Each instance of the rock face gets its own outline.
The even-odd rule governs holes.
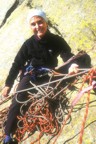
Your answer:
[[[34,0],[33,1],[27,0],[6,0],[6,3],[2,0],[0,2],[0,41],[1,45],[0,50],[0,58],[1,56],[0,65],[1,70],[0,73],[0,83],[4,82],[5,79],[12,62],[17,52],[24,41],[26,39],[31,35],[31,32],[28,26],[27,20],[27,15],[30,8],[41,8],[46,12],[48,17],[52,24],[50,24],[50,30],[54,32],[55,33],[61,34],[69,44],[71,47],[73,52],[77,54],[77,51],[82,49],[87,51],[91,55],[93,64],[94,64],[94,60],[96,53],[96,49],[95,51],[96,45],[96,17],[95,13],[96,9],[96,2],[92,2],[88,1],[87,3],[83,0],[82,2],[78,2],[74,0],[69,2],[70,1],[60,1],[48,0],[47,2],[38,0],[38,3]],[[4,75],[2,78],[2,73],[4,73]]]
[[[27,17],[28,11],[32,8],[42,8],[46,13],[49,20],[50,20],[49,27],[52,32],[59,34],[61,34],[69,44],[72,49],[73,52],[76,53],[80,50],[86,50],[90,55],[92,59],[92,64],[95,65],[96,47],[96,1],[93,1],[87,0],[87,2],[84,0],[80,1],[72,0],[68,1],[64,0],[59,1],[53,0],[37,0],[39,1],[33,0],[6,0],[6,3],[4,3],[4,0],[0,0],[0,59],[0,88],[2,88],[7,75],[10,68],[13,60],[17,52],[20,48],[24,41],[31,36],[31,32],[28,25],[27,21]],[[79,127],[81,123],[82,115],[83,117],[85,108],[83,107],[82,107],[72,114],[72,119],[71,123],[66,126],[62,132],[62,134],[58,140],[56,144],[72,144],[72,143],[76,144],[78,143],[77,139],[79,131]],[[96,144],[96,132],[95,134],[96,126],[96,115],[95,111],[96,99],[93,94],[91,98],[91,102],[89,113],[88,121],[86,125],[84,137],[84,144]],[[45,144],[44,139],[46,141],[46,137],[42,140],[42,144]],[[29,144],[31,140],[28,141],[23,143],[27,143]],[[87,100],[83,99],[83,103],[87,102],[85,101]]]

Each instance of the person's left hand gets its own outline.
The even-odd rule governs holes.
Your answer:
[[[10,87],[9,86],[5,86],[2,90],[1,93],[3,97],[8,97],[9,91],[10,91]]]
[[[69,67],[68,72],[68,74],[74,74],[78,73],[79,69],[78,70],[79,67],[80,66],[75,63],[74,63]]]

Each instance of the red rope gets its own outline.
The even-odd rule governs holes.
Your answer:
[[[42,102],[37,99],[33,100],[34,104],[37,100],[36,106],[35,104],[30,105],[29,109],[28,110],[24,116],[19,116],[18,119],[19,120],[18,127],[16,133],[16,138],[19,142],[22,141],[26,140],[28,137],[29,136],[24,137],[27,131],[30,134],[35,131],[36,128],[38,128],[39,132],[38,138],[37,138],[32,142],[30,143],[32,144],[36,143],[38,140],[39,144],[40,144],[40,140],[44,133],[52,136],[56,136],[54,141],[53,144],[55,144],[61,133],[68,120],[70,117],[74,107],[83,95],[85,93],[87,93],[86,107],[83,120],[82,119],[82,123],[80,131],[80,135],[78,140],[78,144],[82,144],[83,140],[84,130],[86,122],[88,115],[89,106],[90,98],[90,92],[94,87],[96,84],[93,80],[96,79],[96,69],[92,68],[88,73],[82,76],[82,83],[79,89],[79,91],[75,99],[72,101],[70,110],[62,124],[62,126],[59,124],[57,119],[54,114],[53,114],[49,104],[47,100],[45,98]],[[79,81],[77,80],[73,82],[73,85]],[[85,84],[86,82],[88,85],[88,87],[86,89]],[[64,92],[62,92],[63,94],[66,90],[65,88]],[[21,122],[23,126],[20,126]],[[54,96],[54,91],[53,93],[53,98]],[[44,104],[41,104],[42,103]]]
[[[56,120],[52,114],[51,112],[48,104],[46,104],[44,108],[43,106],[43,109],[39,108],[38,115],[37,114],[36,116],[37,112],[36,110],[36,114],[32,117],[28,116],[30,117],[30,122],[28,122],[28,117],[27,113],[26,115],[22,117],[18,117],[19,120],[23,122],[23,128],[18,128],[16,134],[16,139],[19,141],[21,141],[23,135],[24,137],[25,133],[29,131],[30,132],[34,131],[34,130],[36,127],[36,125],[39,129],[41,134],[42,133],[46,133],[50,135],[56,135],[58,133],[59,129],[59,128],[58,124]],[[31,107],[31,112],[34,113],[34,109],[36,108],[33,108],[33,112]],[[39,140],[39,138],[36,140],[34,141],[37,141]]]
[[[95,85],[92,85],[92,83],[93,77],[95,70],[93,69],[91,69],[89,73],[89,83],[90,87],[89,85],[90,88],[88,92],[87,100],[86,104],[86,108],[83,121],[82,122],[80,133],[80,135],[79,139],[78,144],[82,144],[84,131],[85,126],[88,115],[89,106],[90,98],[90,91],[93,87]],[[94,83],[93,84],[96,84],[96,82]]]

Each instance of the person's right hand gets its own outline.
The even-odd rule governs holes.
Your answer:
[[[7,97],[10,91],[10,87],[6,86],[5,86],[1,92],[1,93],[3,97]]]
[[[68,74],[70,74],[70,75],[78,73],[79,69],[78,70],[79,66],[80,65],[78,65],[74,63],[72,64],[71,65],[68,70]]]

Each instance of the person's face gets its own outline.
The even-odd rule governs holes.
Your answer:
[[[48,26],[45,20],[42,18],[38,16],[35,16],[31,18],[30,21],[30,25],[32,30],[34,34],[35,35],[39,38],[41,39],[45,34],[47,30],[47,26]]]

